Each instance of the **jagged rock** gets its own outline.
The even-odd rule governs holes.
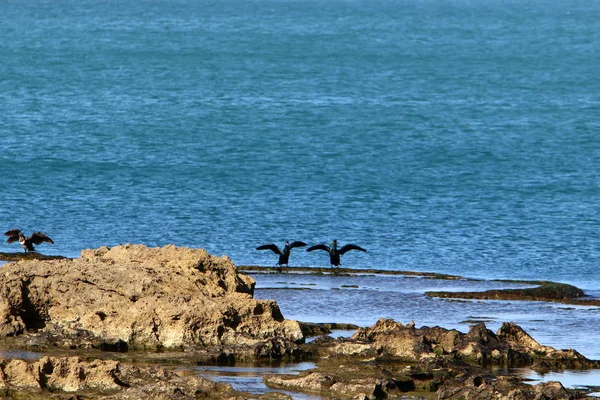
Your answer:
[[[379,319],[372,327],[359,329],[351,338],[353,340],[374,344],[382,355],[412,361],[416,361],[424,357],[432,357],[438,354],[448,353],[456,350],[458,344],[464,336],[461,332],[454,330],[448,330],[437,327],[416,329],[413,325],[409,326],[405,326],[401,323],[387,319]]]
[[[372,327],[359,329],[349,343],[336,344],[329,349],[329,353],[341,355],[349,353],[346,349],[359,344],[376,349],[380,357],[390,357],[410,361],[422,361],[428,358],[447,355],[476,365],[497,364],[507,364],[511,367],[530,365],[541,362],[540,369],[547,368],[561,369],[568,368],[600,368],[600,363],[586,358],[574,350],[558,350],[538,343],[520,327],[512,323],[504,323],[496,335],[482,323],[471,326],[467,334],[438,327],[422,327],[418,329],[413,326],[406,326],[393,320],[379,319]]]
[[[108,350],[171,348],[180,349],[190,346],[251,346],[276,337],[292,343],[303,341],[303,335],[298,322],[284,319],[275,301],[256,300],[252,298],[255,282],[252,278],[238,273],[233,263],[226,257],[211,256],[205,250],[180,248],[171,245],[160,248],[151,248],[141,245],[126,245],[83,251],[80,258],[71,260],[23,261],[4,265],[0,271],[0,337],[20,337],[24,345],[52,345],[62,347],[95,347]]]

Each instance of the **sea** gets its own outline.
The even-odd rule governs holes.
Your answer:
[[[205,248],[212,254],[229,257],[237,265],[275,265],[278,257],[270,251],[256,251],[258,245],[298,240],[310,244],[357,244],[368,252],[350,251],[342,256],[343,267],[432,272],[464,276],[475,280],[432,284],[449,290],[510,284],[494,280],[550,280],[579,286],[591,297],[600,296],[600,2],[584,0],[67,0],[2,0],[0,10],[0,228],[44,232],[56,242],[37,247],[44,254],[77,257],[82,249],[131,243]],[[338,277],[315,282],[290,275],[280,280],[257,274],[257,297],[278,299],[284,316],[313,321],[374,323],[379,316],[469,330],[466,321],[482,319],[497,327],[505,320],[516,320],[544,344],[574,348],[589,357],[600,358],[596,329],[600,320],[600,308],[526,302],[454,302],[423,297],[434,280],[380,277],[377,282]],[[289,265],[328,267],[327,253],[294,248]],[[22,251],[18,245],[0,242],[0,252]],[[280,290],[304,283],[311,290]],[[344,311],[329,304],[347,305]]]

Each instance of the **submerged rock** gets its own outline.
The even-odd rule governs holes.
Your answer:
[[[538,282],[539,286],[533,288],[511,289],[497,289],[478,292],[455,292],[433,291],[425,292],[425,296],[445,298],[473,299],[494,300],[516,300],[557,302],[567,304],[594,306],[600,306],[600,300],[587,298],[584,291],[574,286],[566,284],[553,282]]]
[[[97,348],[116,351],[131,349],[183,349],[196,346],[254,346],[270,339],[279,338],[293,348],[293,342],[301,342],[305,338],[297,321],[285,320],[276,302],[252,299],[255,281],[249,277],[238,273],[233,263],[226,257],[211,256],[205,250],[180,248],[171,245],[160,248],[151,248],[141,245],[125,245],[109,248],[83,251],[80,258],[71,260],[23,261],[4,265],[0,271],[0,335],[24,346],[54,346],[70,348]]]

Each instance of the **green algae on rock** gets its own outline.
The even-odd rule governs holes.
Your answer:
[[[498,289],[479,292],[459,292],[431,291],[425,292],[426,296],[434,297],[460,299],[497,300],[519,300],[544,301],[586,306],[600,306],[600,299],[586,299],[584,291],[574,286],[566,284],[553,282],[540,282],[539,286],[531,288],[509,289]],[[519,283],[525,283],[520,281]]]

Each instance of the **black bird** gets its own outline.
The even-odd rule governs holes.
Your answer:
[[[330,262],[332,266],[341,266],[340,256],[351,250],[357,250],[361,251],[366,252],[366,250],[356,245],[352,244],[347,244],[343,246],[339,249],[337,247],[337,240],[333,240],[331,247],[324,244],[319,244],[309,247],[306,251],[310,252],[314,250],[323,250],[328,252],[330,256]]]
[[[274,253],[279,255],[279,259],[277,265],[288,265],[289,258],[291,249],[295,247],[300,247],[308,245],[301,241],[296,241],[292,242],[286,241],[283,251],[277,245],[273,244],[267,244],[257,247],[256,250],[272,250]]]
[[[8,238],[6,243],[12,243],[18,241],[22,246],[25,250],[25,252],[36,251],[33,246],[33,244],[39,245],[44,242],[54,244],[53,240],[42,232],[35,232],[30,236],[28,237],[22,234],[22,232],[18,229],[13,229],[6,232],[5,234]]]

